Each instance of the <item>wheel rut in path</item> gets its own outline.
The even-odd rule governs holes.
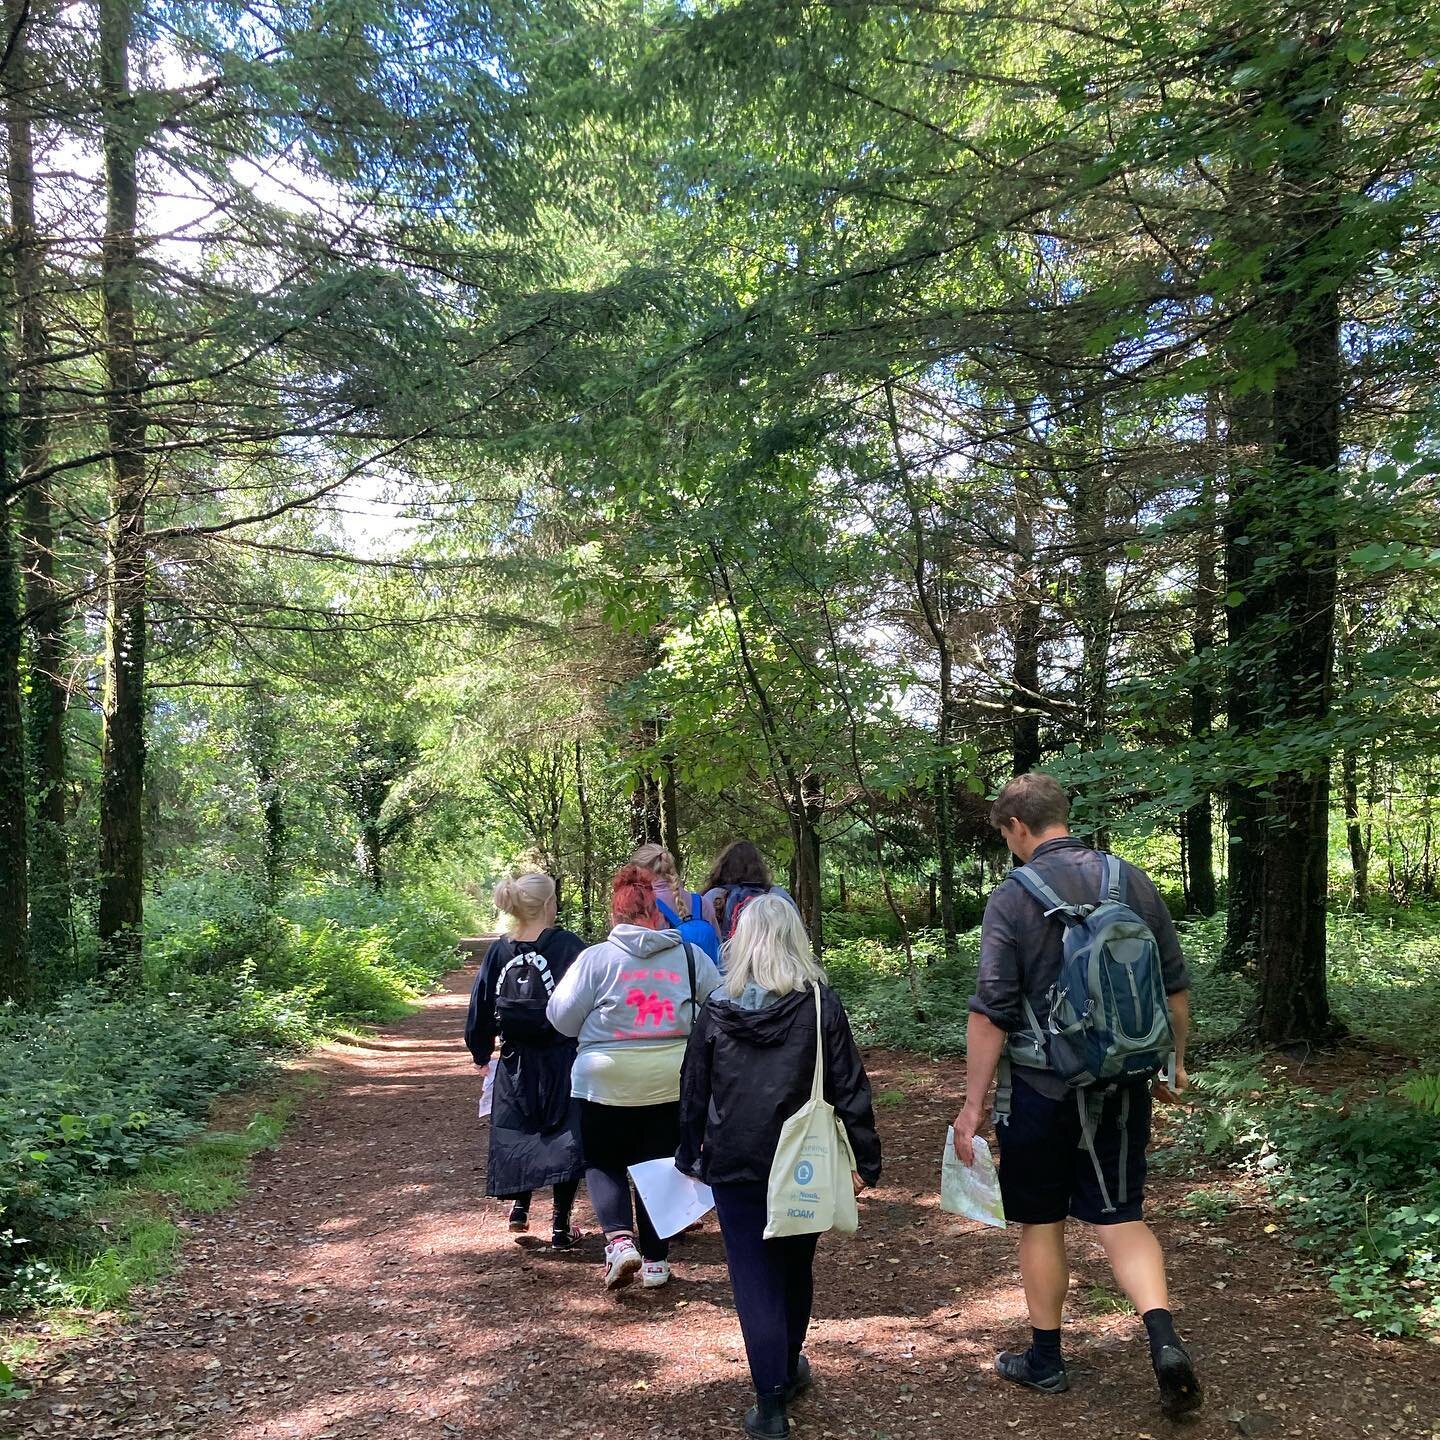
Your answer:
[[[676,1281],[661,1291],[604,1295],[598,1281],[599,1244],[583,1193],[578,1213],[588,1238],[575,1254],[520,1249],[506,1230],[504,1206],[483,1198],[485,1127],[474,1118],[480,1084],[459,1041],[471,973],[458,972],[411,1017],[358,1046],[329,1049],[313,1062],[328,1084],[304,1105],[278,1152],[258,1157],[249,1194],[235,1210],[193,1220],[177,1274],[138,1298],[133,1313],[48,1360],[35,1395],[0,1411],[0,1434],[98,1439],[188,1435],[211,1440],[398,1440],[413,1437],[697,1437],[732,1433],[749,1384],[715,1225],[675,1246]],[[1195,1180],[1158,1182],[1157,1227],[1169,1249],[1177,1311],[1208,1383],[1208,1405],[1197,1422],[1174,1427],[1157,1413],[1138,1320],[1114,1311],[1111,1282],[1097,1247],[1079,1239],[1066,1337],[1074,1388],[1062,1398],[1018,1393],[991,1373],[993,1354],[1025,1333],[1012,1235],[959,1223],[936,1210],[939,1150],[960,1096],[961,1067],[890,1052],[868,1053],[887,1165],[883,1186],[863,1203],[860,1236],[821,1242],[811,1354],[818,1384],[793,1414],[799,1437],[926,1438],[1185,1436],[1424,1437],[1440,1434],[1440,1348],[1370,1339],[1336,1317],[1322,1278],[1251,1210],[1208,1225],[1166,1217]],[[534,1218],[545,1225],[548,1201],[537,1196]]]

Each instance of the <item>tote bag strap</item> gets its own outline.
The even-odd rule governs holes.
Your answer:
[[[818,982],[814,987],[816,1011],[816,1056],[811,1097],[812,1103],[823,1101],[824,1063],[821,999]]]

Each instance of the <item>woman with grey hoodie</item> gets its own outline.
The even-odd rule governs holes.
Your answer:
[[[627,1168],[634,1163],[674,1156],[679,1136],[680,1071],[687,1039],[700,1003],[721,982],[718,970],[702,950],[685,944],[657,909],[653,875],[632,863],[621,868],[613,878],[612,931],[605,941],[583,951],[574,961],[547,1004],[547,1019],[560,1034],[578,1038],[579,1048],[572,1072],[572,1093],[578,1101],[589,1198],[606,1236],[604,1284],[617,1290],[639,1277],[646,1288],[660,1287],[669,1281],[668,1242],[657,1235],[638,1193],[633,1196]]]

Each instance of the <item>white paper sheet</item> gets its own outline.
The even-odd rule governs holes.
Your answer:
[[[953,1144],[954,1133],[952,1125],[947,1131],[945,1146],[942,1155],[941,1210],[1003,1229],[1006,1223],[996,1168],[986,1141],[978,1135],[974,1137],[974,1165],[967,1167],[955,1156]]]
[[[477,1111],[477,1118],[483,1119],[489,1117],[492,1112],[493,1094],[495,1071],[497,1062],[493,1062],[487,1067]]]
[[[629,1173],[637,1188],[660,1238],[668,1238],[681,1232],[714,1208],[713,1194],[708,1186],[678,1171],[670,1158],[640,1162],[629,1167]]]

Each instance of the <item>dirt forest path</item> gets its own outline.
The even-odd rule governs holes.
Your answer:
[[[0,1434],[126,1440],[184,1435],[214,1440],[413,1440],[423,1437],[696,1437],[732,1434],[748,1381],[715,1224],[676,1247],[676,1280],[667,1290],[607,1296],[599,1289],[593,1219],[581,1197],[588,1240],[577,1254],[521,1250],[506,1231],[504,1208],[483,1198],[483,1129],[474,1118],[479,1083],[459,1041],[470,974],[458,973],[412,1017],[355,1048],[334,1049],[315,1062],[329,1079],[298,1116],[280,1151],[260,1157],[247,1198],[233,1211],[193,1221],[179,1271],[139,1299],[132,1315],[52,1359],[36,1395],[0,1413]],[[1183,1432],[1159,1416],[1135,1317],[1117,1313],[1098,1249],[1079,1253],[1067,1334],[1074,1388],[1063,1398],[1018,1393],[990,1373],[993,1353],[1021,1333],[1024,1305],[1014,1270],[1014,1236],[958,1223],[935,1209],[939,1147],[958,1100],[959,1068],[879,1051],[869,1055],[887,1161],[883,1187],[863,1203],[861,1236],[822,1242],[811,1354],[819,1383],[795,1413],[799,1437],[1006,1439],[1010,1437],[1154,1437]],[[1210,1388],[1207,1408],[1186,1436],[1440,1436],[1440,1348],[1370,1340],[1336,1317],[1321,1280],[1252,1210],[1209,1225],[1169,1218],[1194,1180],[1164,1181],[1156,1188],[1158,1227],[1170,1250],[1178,1312]]]

